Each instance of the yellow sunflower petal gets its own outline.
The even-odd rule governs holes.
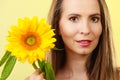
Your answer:
[[[39,59],[40,61],[41,59],[41,61],[46,59],[46,53],[52,48],[55,46],[54,43],[56,40],[56,39],[52,37],[56,34],[54,34],[54,30],[52,28],[51,30],[51,25],[48,24],[44,18],[39,21],[37,17],[32,17],[34,18],[30,19],[26,17],[26,18],[22,19],[24,20],[20,19],[18,21],[18,26],[12,26],[10,31],[9,32],[9,37],[8,35],[7,40],[9,43],[5,46],[7,46],[7,50],[11,51],[11,54],[17,57],[17,59],[23,63],[27,60],[28,60],[28,62],[32,64],[34,62]]]

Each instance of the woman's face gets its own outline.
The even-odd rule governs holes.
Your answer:
[[[62,7],[62,11],[60,20],[59,25],[59,34],[61,35],[65,45],[66,50],[69,54],[69,52],[73,53],[82,54],[88,54],[92,53],[92,52],[96,47],[99,41],[100,36],[102,32],[101,20],[99,19],[101,18],[100,15],[100,10],[99,5],[97,0],[63,0]]]

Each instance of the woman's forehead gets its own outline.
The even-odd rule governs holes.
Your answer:
[[[62,5],[62,11],[73,12],[86,12],[84,11],[89,12],[100,12],[99,5],[97,0],[63,0]]]

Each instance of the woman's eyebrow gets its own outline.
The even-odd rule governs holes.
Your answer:
[[[72,15],[81,16],[81,14],[73,13],[68,14],[70,17]],[[90,16],[100,16],[100,13],[92,13],[94,14],[90,14]]]
[[[101,16],[100,13],[93,13],[95,14],[91,14],[90,17],[95,16]]]
[[[80,16],[80,14],[75,13],[70,13],[72,14],[68,14],[68,16],[73,16],[71,15]]]

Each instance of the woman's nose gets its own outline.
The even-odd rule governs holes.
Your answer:
[[[90,26],[88,21],[82,21],[79,25],[80,29],[79,27],[79,33],[85,35],[89,35],[91,30],[90,31]]]

